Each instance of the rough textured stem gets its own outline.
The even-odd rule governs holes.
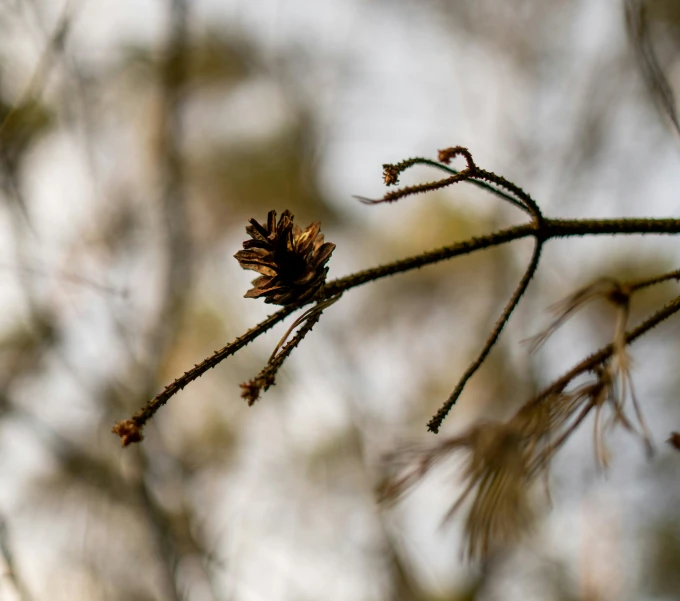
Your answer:
[[[460,242],[439,249],[428,251],[416,256],[359,272],[327,283],[323,290],[324,296],[328,297],[363,284],[389,276],[432,264],[458,256],[493,247],[530,236],[536,236],[546,240],[557,238],[591,235],[680,234],[680,219],[621,219],[599,220],[565,220],[544,218],[540,224],[530,223],[499,231]]]
[[[175,380],[130,419],[119,423],[114,429],[121,437],[130,436],[130,443],[141,439],[141,428],[168,400],[187,385],[272,327],[292,312],[305,305],[324,299],[328,299],[345,291],[376,280],[477,251],[498,246],[516,240],[532,236],[543,243],[551,239],[590,235],[634,235],[662,234],[675,235],[680,234],[680,219],[647,219],[569,220],[540,218],[535,221],[457,243],[409,258],[366,270],[329,282],[321,289],[316,297],[302,303],[286,306]],[[626,341],[630,342],[680,308],[680,298],[677,307],[670,309],[666,307],[649,320],[659,320],[641,331],[645,324],[633,331]],[[611,349],[607,347],[599,353],[609,352],[598,360],[598,353],[577,366],[586,365],[581,371],[589,369],[611,354]]]
[[[468,381],[477,371],[484,362],[489,353],[494,346],[513,312],[521,299],[536,271],[539,263],[543,242],[538,238],[529,264],[524,274],[507,304],[478,356],[469,366],[449,397],[428,424],[428,429],[437,434],[443,421],[460,396]]]
[[[526,224],[492,233],[487,235],[476,237],[444,247],[423,253],[419,255],[355,273],[345,277],[334,280],[326,284],[323,290],[325,296],[331,296],[372,281],[432,264],[458,256],[469,254],[476,251],[497,246],[519,239],[534,235],[536,229],[533,224]],[[677,226],[680,228],[680,219]]]
[[[554,394],[561,392],[573,379],[582,374],[591,371],[612,356],[616,344],[611,343],[592,354],[575,366],[568,372],[556,380],[537,395],[533,402],[538,404]],[[637,326],[625,334],[625,345],[630,344],[671,316],[680,311],[680,296],[678,296]]]
[[[572,220],[562,219],[545,219],[542,228],[545,232],[545,238],[551,238],[591,235],[603,235],[608,234],[612,235],[651,234],[680,234],[680,219],[622,218],[624,219],[576,219]]]
[[[453,175],[458,175],[461,171],[427,158],[416,157],[418,158],[409,159],[397,165],[386,165],[385,167],[391,168],[395,170],[399,173],[405,168],[415,165],[426,165],[443,171]],[[468,182],[499,197],[531,215],[531,210],[524,204],[502,190],[495,187],[482,180],[470,179]],[[376,204],[375,202],[369,204]]]
[[[287,358],[319,321],[323,309],[310,313],[300,329],[283,347],[278,353],[273,356],[267,364],[254,379],[249,382],[241,384],[242,391],[242,397],[246,399],[249,406],[254,404],[259,398],[260,392],[268,390],[275,382],[277,373]]]
[[[144,407],[131,418],[135,425],[141,428],[156,412],[162,406],[173,396],[204,373],[217,365],[226,358],[232,355],[282,320],[299,307],[299,305],[291,305],[283,308],[255,326],[241,336],[186,372],[164,388],[162,392],[157,395]]]

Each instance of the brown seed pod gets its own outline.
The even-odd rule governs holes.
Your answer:
[[[335,247],[333,243],[324,242],[324,236],[319,233],[320,225],[317,221],[303,230],[293,222],[294,217],[287,209],[276,222],[276,211],[272,210],[268,214],[266,228],[251,217],[245,231],[252,237],[243,243],[244,250],[239,251],[234,255],[243,268],[253,270],[263,275],[253,280],[253,286],[244,296],[248,298],[264,298],[266,303],[282,305],[311,298],[325,282],[328,269],[326,265]]]

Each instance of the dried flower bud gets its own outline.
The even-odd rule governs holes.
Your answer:
[[[142,429],[133,419],[128,419],[117,423],[112,429],[112,432],[120,436],[121,438],[122,446],[125,447],[133,443],[140,442],[144,439]]]
[[[400,171],[397,166],[390,164],[383,164],[383,178],[385,185],[389,186],[399,184],[399,175]]]
[[[277,224],[276,212],[272,210],[268,214],[266,227],[251,218],[246,230],[252,239],[243,242],[244,249],[236,253],[235,257],[243,268],[253,270],[263,275],[253,280],[253,287],[244,296],[248,298],[257,298],[264,297],[266,303],[284,305],[297,301],[311,298],[325,282],[328,270],[325,266],[335,248],[333,243],[324,243],[324,236],[319,233],[320,225],[317,221],[309,225],[305,230],[301,230],[293,221],[294,217],[288,210],[284,211]]]
[[[460,155],[464,157],[467,163],[467,169],[471,171],[476,171],[476,166],[468,149],[460,146],[459,146],[438,150],[438,161],[444,164],[450,164],[453,159]]]

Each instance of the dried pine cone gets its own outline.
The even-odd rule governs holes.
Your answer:
[[[256,271],[262,275],[253,281],[253,287],[244,296],[248,298],[264,297],[266,303],[284,305],[309,298],[315,294],[325,281],[328,270],[325,266],[336,245],[332,243],[324,243],[323,235],[319,234],[320,224],[316,222],[309,225],[303,232],[298,225],[293,223],[293,215],[287,210],[283,212],[277,224],[276,211],[272,210],[268,214],[266,228],[251,217],[249,221],[251,225],[246,227],[246,232],[253,238],[243,243],[244,250],[237,252],[235,256],[242,268]]]

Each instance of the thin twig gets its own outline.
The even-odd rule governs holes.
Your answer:
[[[389,186],[398,183],[400,174],[406,170],[416,165],[427,165],[455,176],[441,181],[444,187],[461,180],[458,176],[468,173],[468,177],[474,177],[470,169],[470,162],[468,162],[468,169],[461,171],[450,167],[444,163],[448,162],[450,153],[440,151],[441,160],[445,162],[437,162],[433,160],[421,157],[410,158],[397,164],[383,164],[385,184]],[[488,183],[483,179],[467,179],[478,187],[486,190],[526,212],[533,215],[532,210],[523,202]],[[386,202],[393,202],[399,198],[424,191],[413,188],[404,188],[389,194],[389,198],[385,197],[375,200],[369,199],[359,196],[354,197],[364,204],[378,204]],[[427,186],[432,184],[424,184]]]
[[[452,258],[458,256],[470,254],[476,251],[490,248],[534,235],[536,228],[531,223],[491,233],[487,235],[476,237],[434,250],[425,252],[419,255],[355,273],[327,283],[323,289],[323,295],[330,296],[343,291],[399,273],[403,273]],[[680,219],[676,224],[680,232]]]
[[[339,299],[340,295],[321,302],[298,318],[277,345],[267,364],[254,379],[241,385],[242,391],[242,397],[248,401],[248,405],[253,405],[259,397],[260,393],[268,390],[275,382],[276,375],[286,359],[318,322],[323,311]],[[303,322],[305,322],[300,329],[288,342],[283,344],[293,329]],[[279,351],[282,344],[283,348]]]
[[[452,393],[428,424],[428,429],[437,434],[444,419],[458,399],[468,381],[476,372],[483,363],[496,342],[509,319],[522,297],[535,273],[539,263],[542,249],[543,241],[538,238],[529,264],[512,296],[506,305],[493,330],[487,339],[478,357],[470,364]]]
[[[123,446],[142,440],[142,427],[166,401],[192,381],[271,327],[291,312],[313,302],[318,302],[317,307],[307,312],[293,324],[282,340],[304,319],[304,326],[277,356],[279,344],[267,365],[256,379],[243,385],[244,395],[252,405],[262,388],[266,389],[273,383],[276,370],[318,320],[324,307],[336,301],[343,292],[371,281],[491,247],[532,235],[536,242],[531,262],[478,357],[468,368],[451,396],[427,425],[435,433],[461,393],[466,383],[483,363],[523,295],[537,268],[543,244],[551,238],[601,234],[680,234],[680,220],[672,219],[556,220],[545,219],[537,204],[524,190],[502,177],[477,167],[469,151],[465,147],[457,146],[438,151],[438,159],[445,165],[461,154],[466,159],[467,168],[443,180],[404,188],[387,194],[379,201],[362,200],[370,203],[390,202],[409,195],[441,188],[457,182],[475,179],[490,182],[512,193],[516,199],[535,219],[530,223],[474,238],[386,265],[362,271],[326,284],[312,298],[289,305],[267,319],[175,380],[131,418],[118,423],[112,430],[122,438]],[[398,183],[399,174],[404,170],[424,160],[410,159],[396,165],[385,165],[384,179],[387,185]]]
[[[293,304],[284,307],[264,320],[241,336],[186,372],[164,388],[161,392],[148,402],[143,408],[130,418],[116,424],[113,429],[123,440],[123,446],[133,442],[139,442],[142,438],[141,430],[149,419],[172,397],[193,381],[228,357],[232,355],[282,320],[301,306]]]
[[[521,225],[471,239],[406,259],[362,271],[327,283],[320,291],[317,298],[329,298],[361,285],[399,273],[403,273],[434,263],[501,245],[511,241],[533,236],[544,241],[551,239],[590,235],[626,235],[665,234],[672,235],[680,233],[680,219],[621,219],[599,220],[565,220],[545,218],[539,222]],[[286,306],[178,378],[169,385],[134,416],[116,425],[114,429],[127,443],[141,440],[141,430],[145,423],[173,396],[190,383],[269,329],[294,311],[315,301],[310,299],[302,303]]]
[[[296,328],[302,323],[307,320],[315,314],[319,314],[324,310],[333,304],[339,299],[341,295],[338,295],[319,302],[313,307],[305,312],[295,320],[284,335],[277,344],[270,357],[269,362],[273,361],[282,345],[284,345],[291,333]]]
[[[390,164],[384,165],[384,178],[386,185],[392,185],[398,183],[399,175],[407,169],[417,164],[425,164],[439,168],[453,174],[451,177],[436,181],[402,188],[385,194],[381,199],[369,199],[359,196],[354,196],[364,204],[372,204],[391,203],[408,196],[440,189],[464,181],[472,181],[508,200],[515,206],[529,213],[539,222],[542,218],[542,214],[536,202],[523,190],[518,186],[496,174],[479,168],[475,163],[468,149],[459,146],[439,150],[438,157],[441,165],[434,162],[419,158],[410,159],[394,165]],[[459,155],[463,156],[467,163],[466,169],[459,171],[444,167]],[[484,182],[490,182],[511,192],[514,198],[503,193]]]
[[[566,388],[573,379],[582,374],[592,371],[612,356],[616,346],[612,343],[592,354],[540,392],[532,402],[536,404],[543,402],[552,395],[559,393]],[[633,329],[625,333],[625,343],[629,345],[643,335],[680,310],[680,295]]]
[[[680,280],[680,269],[679,269],[652,278],[642,280],[629,284],[631,292],[637,291],[648,287],[674,279],[676,280]]]
[[[513,183],[494,173],[479,168],[475,163],[468,149],[460,146],[443,149],[438,151],[438,159],[443,163],[447,164],[457,156],[462,155],[465,159],[467,163],[467,170],[470,174],[470,178],[491,182],[511,192],[526,208],[538,223],[542,220],[542,214],[539,207],[529,194]]]
[[[530,214],[530,210],[526,205],[519,201],[514,197],[482,180],[470,179],[470,183],[495,195],[512,204],[516,207]],[[408,166],[421,165],[431,166],[432,167],[453,175],[458,175],[460,171],[446,165],[427,158],[420,157],[416,157],[403,162],[408,164]],[[385,165],[384,168],[396,168],[402,165],[402,163],[395,165]],[[404,167],[398,171],[401,172],[406,169]],[[355,197],[363,201],[363,197]],[[374,204],[373,202],[368,204]]]
[[[455,183],[465,181],[470,179],[471,175],[470,171],[466,169],[450,177],[444,179],[406,187],[387,193],[380,199],[370,199],[359,196],[355,196],[361,203],[372,205],[377,204],[394,202],[408,196],[428,192],[447,187]]]
[[[472,177],[493,183],[512,192],[526,207],[527,210],[538,220],[542,220],[542,212],[531,196],[518,186],[495,173],[476,168]]]
[[[544,218],[540,224],[533,223],[517,226],[482,236],[476,237],[434,250],[425,252],[419,255],[355,273],[327,283],[323,289],[324,296],[331,296],[363,284],[396,274],[408,271],[463,255],[490,248],[531,236],[538,236],[545,240],[590,235],[635,235],[658,234],[676,235],[680,233],[680,219],[646,219],[568,220]]]

